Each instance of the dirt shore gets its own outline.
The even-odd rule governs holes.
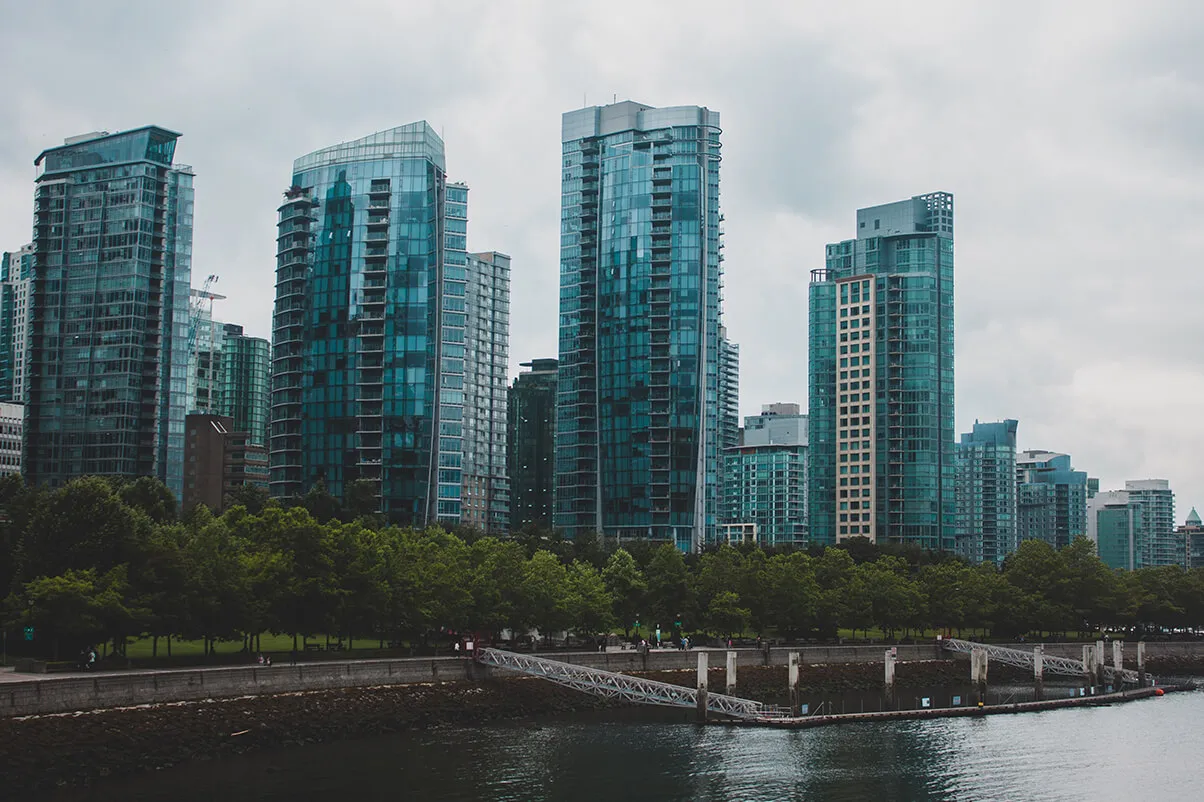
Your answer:
[[[482,682],[387,686],[169,704],[69,714],[0,719],[0,788],[9,793],[91,783],[98,778],[160,769],[192,760],[211,759],[243,752],[417,730],[444,725],[471,724],[606,708],[616,704],[535,679],[510,677]],[[805,692],[838,693],[879,688],[882,681],[882,665],[868,664],[804,665],[799,679]],[[964,661],[949,660],[898,664],[897,685],[904,688],[965,683],[969,669]],[[786,691],[785,667],[744,667],[738,675],[737,695],[768,702],[780,702]],[[694,671],[669,671],[643,675],[675,684],[694,686]],[[710,686],[717,691],[725,686],[724,668],[711,669]],[[1010,676],[1001,665],[991,669],[992,681],[1006,681]]]

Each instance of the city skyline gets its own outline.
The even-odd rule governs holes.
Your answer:
[[[1019,448],[1071,453],[1077,468],[1102,479],[1101,489],[1121,489],[1129,478],[1168,478],[1183,511],[1199,505],[1204,470],[1194,464],[1204,438],[1190,414],[1195,394],[1204,388],[1195,321],[1161,317],[1163,277],[1188,297],[1204,288],[1192,273],[1194,209],[1200,201],[1188,142],[1196,128],[1189,88],[1200,75],[1200,60],[1183,49],[1201,30],[1201,13],[1084,16],[1071,7],[1040,15],[952,8],[900,16],[819,8],[749,20],[725,12],[704,31],[685,30],[630,60],[601,59],[619,20],[597,19],[594,33],[564,33],[565,45],[547,43],[582,22],[573,11],[460,17],[438,27],[480,44],[509,35],[515,46],[431,76],[428,70],[393,70],[386,89],[349,86],[339,76],[303,88],[316,102],[302,105],[280,79],[298,42],[326,47],[316,28],[258,42],[262,25],[304,25],[213,3],[201,19],[186,10],[136,20],[83,5],[74,8],[63,67],[74,75],[67,91],[53,73],[40,73],[16,87],[4,110],[11,133],[0,146],[0,250],[16,250],[28,242],[33,156],[72,134],[99,129],[118,131],[153,122],[183,132],[179,154],[198,169],[195,273],[222,273],[223,318],[243,323],[251,335],[270,337],[274,218],[282,174],[293,155],[425,117],[442,129],[452,157],[448,172],[472,181],[474,210],[469,249],[499,248],[515,258],[512,364],[555,353],[559,114],[580,104],[631,98],[661,106],[701,102],[723,114],[727,326],[742,347],[741,414],[753,414],[765,403],[806,399],[806,359],[797,352],[808,269],[820,266],[819,247],[846,237],[852,210],[929,187],[947,188],[959,198],[956,432],[969,431],[973,420],[1020,419]],[[104,30],[117,23],[161,39],[182,26],[193,31],[166,68],[124,88],[80,68],[103,62]],[[55,9],[13,10],[3,62],[14,75]],[[243,27],[249,46],[231,46],[217,66],[204,48],[233,23]],[[698,73],[683,57],[701,42],[714,50],[721,67]],[[450,32],[416,44],[413,64],[447,48]],[[744,90],[776,72],[801,76],[764,93]],[[856,123],[879,109],[892,118],[889,128]],[[1160,255],[1151,268],[1144,244],[1157,231]],[[574,50],[586,57],[560,74],[546,66],[566,63]],[[402,23],[385,15],[379,21],[381,40]],[[652,9],[649,25],[674,18],[671,9]],[[838,34],[856,24],[859,41],[841,45]],[[871,56],[842,59],[846,46]],[[337,97],[338,115],[322,110]]]

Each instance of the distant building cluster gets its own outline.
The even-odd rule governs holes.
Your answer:
[[[1176,528],[1173,492],[1165,479],[1135,480],[1105,492],[1063,453],[1017,449],[1018,421],[979,422],[954,439],[954,198],[937,191],[856,211],[854,236],[817,252],[808,289],[808,403],[770,403],[739,423],[740,350],[725,326],[720,114],[701,105],[660,108],[627,101],[562,115],[558,353],[527,361],[512,383],[508,374],[511,258],[500,250],[469,248],[469,186],[449,178],[443,140],[422,120],[316,150],[283,167],[275,230],[275,293],[270,342],[214,315],[216,272],[193,288],[194,171],[174,161],[177,133],[156,126],[72,137],[36,157],[33,242],[4,255],[0,267],[0,472],[54,487],[81,475],[158,476],[183,503],[221,510],[247,485],[289,500],[321,487],[335,496],[374,497],[382,519],[405,525],[465,526],[492,534],[551,527],[569,537],[668,542],[687,552],[724,542],[799,547],[861,538],[955,552],[971,561],[1001,563],[1027,538],[1062,547],[1088,536],[1109,566],[1128,570],[1157,565],[1204,566],[1204,528],[1195,512]]]

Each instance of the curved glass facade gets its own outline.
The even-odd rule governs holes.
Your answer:
[[[571,537],[601,535],[671,541],[683,549],[696,549],[715,538],[719,468],[720,342],[722,322],[720,292],[719,115],[702,107],[651,108],[634,102],[568,112],[563,119],[560,339],[554,524]]]
[[[465,357],[467,187],[446,182],[442,141],[421,121],[319,151],[296,160],[293,181],[279,210],[277,280],[272,359],[271,487],[275,496],[300,496],[320,480],[338,497],[352,480],[369,479],[380,489],[381,511],[394,521],[422,524],[440,519],[457,522],[460,515]]]

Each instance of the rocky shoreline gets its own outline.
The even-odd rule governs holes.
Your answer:
[[[89,784],[100,778],[157,770],[194,760],[212,759],[253,751],[421,730],[438,726],[474,724],[609,708],[618,703],[582,694],[541,680],[509,676],[476,684],[464,682],[381,686],[134,707],[79,713],[0,719],[0,787],[10,793]],[[804,665],[799,676],[803,693],[835,694],[880,689],[882,680],[882,665],[862,664]],[[966,661],[945,660],[897,664],[896,683],[901,688],[958,685],[969,680]],[[786,667],[741,667],[736,695],[781,704],[786,694]],[[691,687],[695,683],[694,671],[661,671],[642,674],[649,678]],[[1024,681],[1032,675],[1006,666],[991,666],[992,682]],[[725,689],[724,668],[712,669],[708,679],[713,692]],[[1158,667],[1166,673],[1189,674],[1191,666],[1185,661]]]
[[[479,684],[457,683],[388,686],[226,699],[0,720],[0,785],[9,793],[91,783],[98,778],[158,770],[195,759],[210,759],[252,751],[426,729],[441,725],[478,723],[605,708],[612,703],[535,679],[515,678]]]

